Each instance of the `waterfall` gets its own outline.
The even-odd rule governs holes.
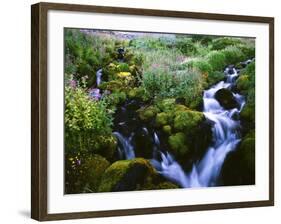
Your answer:
[[[102,73],[102,69],[99,69],[96,73],[96,85],[99,86],[101,82]]]
[[[135,154],[133,146],[131,143],[131,142],[133,135],[132,133],[129,138],[125,138],[121,133],[117,132],[113,132],[113,133],[116,137],[121,145],[122,149],[119,148],[118,151],[119,151],[119,155],[122,159],[124,157],[126,159],[131,159],[135,158]]]
[[[245,103],[244,97],[238,94],[232,94],[239,105],[239,110],[236,108],[228,110],[224,109],[215,98],[215,93],[220,89],[225,88],[230,89],[234,84],[238,75],[238,73],[234,67],[228,67],[225,69],[226,81],[220,82],[209,89],[204,91],[203,98],[204,106],[203,113],[207,119],[213,122],[212,132],[213,138],[213,143],[207,150],[201,161],[195,163],[189,173],[185,173],[181,167],[168,152],[164,153],[160,151],[161,157],[160,161],[155,157],[151,162],[158,172],[168,179],[178,184],[182,187],[202,187],[215,186],[225,159],[228,153],[235,149],[240,140],[239,133],[240,122],[233,119],[233,115],[241,111]]]

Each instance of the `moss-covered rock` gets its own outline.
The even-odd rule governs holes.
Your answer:
[[[204,114],[201,112],[189,110],[185,110],[183,111],[179,111],[175,112],[176,115],[174,119],[174,128],[179,131],[185,131],[189,132],[194,128],[198,126],[199,124],[205,120]]]
[[[239,106],[236,100],[233,95],[233,94],[230,90],[223,88],[219,90],[215,93],[215,97],[216,99],[220,104],[220,105],[226,109],[231,109],[235,108]]]
[[[142,99],[144,98],[144,89],[140,87],[133,87],[135,88],[131,88],[128,92],[128,97],[131,99],[135,98]]]
[[[141,187],[139,190],[153,190],[170,189],[175,189],[180,188],[179,186],[171,182],[167,181],[162,181],[162,182],[154,184],[151,182],[150,182],[147,184]]]
[[[160,111],[156,108],[158,107],[152,106],[147,106],[149,107],[144,107],[140,109],[137,111],[141,120],[143,121],[147,121],[151,119],[156,116],[156,114]]]
[[[99,188],[99,192],[106,192],[125,191],[129,191],[139,189],[146,184],[147,181],[157,175],[156,171],[148,161],[142,158],[138,158],[131,160],[121,160],[114,163],[109,167],[107,168],[102,177]]]
[[[113,105],[117,105],[122,103],[125,102],[126,98],[126,93],[124,92],[115,92],[111,94],[107,97],[107,98],[110,104]]]
[[[112,92],[119,91],[119,92],[125,89],[125,87],[123,83],[119,80],[111,80],[113,81],[105,82],[101,83],[99,86],[100,89],[104,90],[108,90]]]
[[[255,184],[255,133],[253,129],[244,137],[235,152],[229,154],[226,159],[222,171],[222,178],[224,185],[248,185]]]
[[[249,88],[250,84],[249,76],[245,74],[240,76],[239,75],[239,79],[238,77],[236,84],[237,84],[237,89],[242,92],[247,90]]]
[[[157,101],[157,106],[161,111],[165,112],[170,111],[174,109],[176,100],[173,98],[167,98],[162,100],[158,102]]]
[[[255,123],[255,105],[246,104],[240,113],[240,117],[242,121],[251,122],[251,123]]]
[[[106,169],[110,166],[110,164],[106,159],[99,155],[95,154],[87,157],[85,161],[81,160],[81,172],[80,176],[81,178],[81,182],[84,183],[84,191],[88,189],[89,192],[96,192],[98,191],[98,187],[100,183],[101,178]]]
[[[156,126],[161,127],[159,126],[163,126],[167,124],[168,124],[169,116],[167,113],[163,112],[160,113],[159,112],[156,116],[156,118],[155,122]]]
[[[99,136],[99,138],[97,138],[95,143],[96,147],[93,150],[93,152],[101,155],[104,157],[109,160],[113,160],[112,159],[117,149],[117,140],[115,136],[114,135],[110,135],[108,136]]]
[[[164,132],[165,133],[169,135],[171,134],[172,130],[171,126],[169,125],[164,125],[162,129]]]
[[[186,137],[184,133],[180,132],[177,133],[173,135],[169,136],[168,141],[171,150],[173,154],[177,158],[181,158],[179,157],[186,156],[188,154],[189,150],[187,145],[186,144]]]

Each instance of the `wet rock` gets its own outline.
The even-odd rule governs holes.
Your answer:
[[[139,128],[135,133],[134,138],[133,136],[133,141],[135,145],[135,153],[137,157],[141,157],[149,159],[152,158],[153,152],[154,143],[152,137],[151,138],[149,131],[146,129],[148,128],[142,127],[144,128]]]
[[[169,136],[168,141],[172,154],[177,158],[185,157],[189,152],[188,146],[186,144],[186,137],[184,133],[183,132],[179,132],[173,135]]]
[[[219,90],[215,93],[215,97],[216,99],[220,104],[220,105],[226,109],[230,109],[237,108],[239,105],[235,98],[230,90],[223,88]]]
[[[255,184],[255,134],[253,129],[244,137],[236,150],[228,155],[223,165],[221,177],[222,177],[222,181],[224,185],[251,185]]]
[[[121,160],[114,163],[109,167],[105,171],[101,179],[100,185],[98,189],[100,193],[101,192],[107,192],[126,191],[130,191],[138,189],[147,184],[149,181],[157,176],[157,172],[148,161],[142,158],[137,158],[132,160]]]

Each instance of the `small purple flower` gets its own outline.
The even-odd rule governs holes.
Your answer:
[[[69,85],[70,83],[70,87],[75,88],[76,88],[77,84],[76,80],[70,80]]]
[[[76,165],[79,166],[81,165],[81,160],[77,159],[76,161]]]
[[[96,88],[92,88],[94,89],[90,89],[89,92],[90,97],[95,100],[99,100],[101,98],[100,89]]]

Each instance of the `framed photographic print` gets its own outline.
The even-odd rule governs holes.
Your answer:
[[[32,190],[32,218],[42,221],[49,220],[178,212],[262,206],[273,206],[274,199],[274,18],[173,11],[48,3],[39,3],[32,6]]]

